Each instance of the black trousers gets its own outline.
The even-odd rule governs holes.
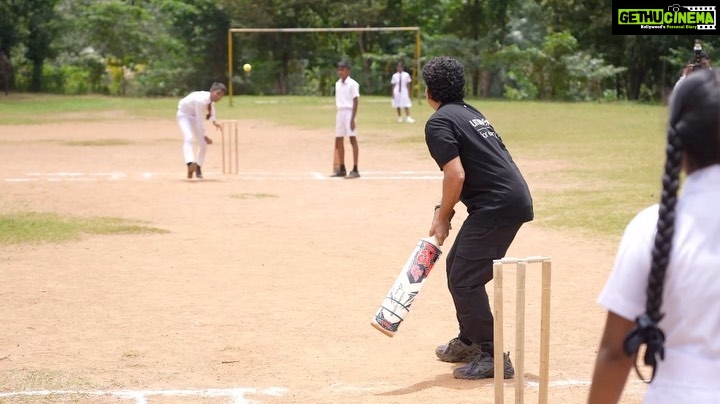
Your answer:
[[[485,285],[493,278],[493,260],[503,258],[523,223],[507,225],[493,224],[487,224],[487,217],[481,217],[471,214],[466,220],[459,231],[455,241],[448,254],[446,264],[448,287],[454,302],[459,328],[459,336],[482,345],[484,350],[492,355],[493,349],[493,317]]]

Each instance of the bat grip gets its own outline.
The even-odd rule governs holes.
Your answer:
[[[439,248],[439,243],[435,235],[421,239],[423,240],[430,243]]]

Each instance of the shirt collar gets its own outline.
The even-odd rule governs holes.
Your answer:
[[[690,194],[702,192],[705,189],[713,189],[715,190],[720,189],[720,164],[713,164],[713,165],[696,170],[686,177],[682,191],[683,194]]]

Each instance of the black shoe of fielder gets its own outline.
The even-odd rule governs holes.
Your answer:
[[[346,171],[344,170],[338,170],[330,175],[330,177],[345,177],[346,175]]]
[[[454,338],[449,341],[447,345],[441,345],[436,348],[435,354],[441,361],[454,363],[457,362],[469,362],[475,357],[482,353],[481,345],[476,344],[467,345],[458,338]]]
[[[195,175],[197,179],[202,179],[203,177],[200,165],[196,165]]]
[[[190,179],[192,178],[197,168],[198,167],[196,163],[192,162],[191,163],[187,163],[187,178]]]
[[[474,358],[467,364],[458,368],[453,371],[453,376],[458,379],[468,379],[473,380],[477,379],[490,378],[494,377],[494,359],[488,352],[483,352]],[[509,379],[515,376],[514,369],[509,357],[509,352],[507,353],[503,353],[503,379]]]

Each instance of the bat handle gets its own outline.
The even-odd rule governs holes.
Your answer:
[[[431,236],[423,238],[421,239],[423,240],[430,243],[439,248],[439,243],[435,235],[434,235],[432,236]]]

